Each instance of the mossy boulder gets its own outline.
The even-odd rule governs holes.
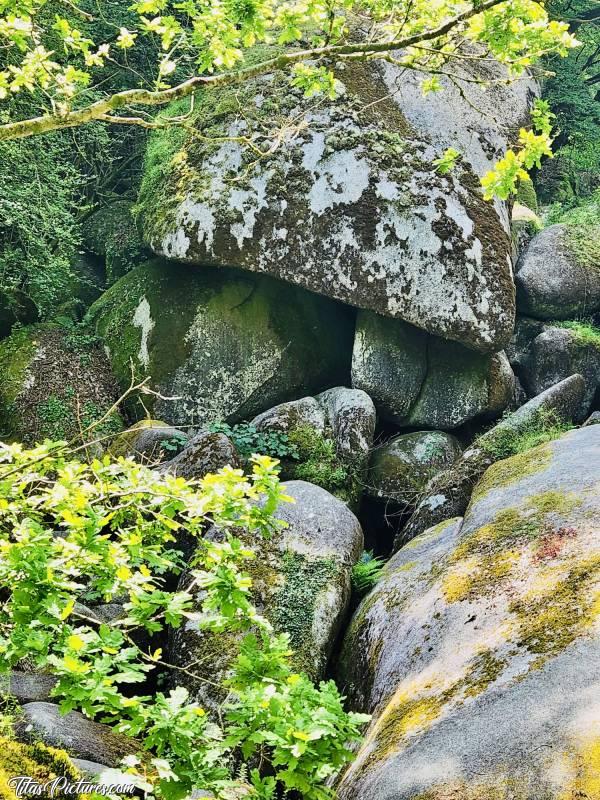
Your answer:
[[[424,427],[443,430],[450,430],[478,417],[492,417],[502,412],[510,403],[514,390],[514,376],[504,353],[486,354],[478,353],[455,342],[432,336],[404,322],[362,311],[358,313],[352,361],[352,384],[370,394],[381,417],[403,427]]]
[[[33,781],[29,785],[30,790],[35,785],[42,791],[36,796],[49,796],[51,789],[45,794],[42,787],[54,785],[52,796],[58,800],[69,798],[76,800],[83,800],[84,795],[61,791],[62,778],[75,785],[81,776],[65,751],[50,747],[40,742],[24,744],[5,737],[0,737],[0,800],[16,800],[23,795],[24,786],[20,787],[16,779],[20,776],[25,776]]]
[[[42,741],[47,745],[64,749],[72,756],[83,759],[100,763],[110,767],[117,767],[127,755],[140,755],[141,748],[140,743],[130,737],[116,733],[109,726],[93,721],[76,711],[71,711],[65,715],[61,714],[58,705],[45,702],[33,702],[22,706],[22,713],[15,725],[17,737],[25,741]]]
[[[344,387],[335,387],[314,397],[307,397],[279,405],[253,418],[252,423],[261,432],[276,431],[288,435],[288,443],[295,453],[295,458],[284,458],[282,462],[282,474],[283,478],[298,478],[323,487],[337,496],[356,504],[360,498],[376,423],[376,412],[373,402],[365,392]]]
[[[397,537],[394,546],[395,551],[429,528],[451,517],[463,515],[467,508],[474,488],[487,468],[493,463],[527,448],[530,440],[545,440],[557,435],[575,419],[579,413],[586,388],[582,375],[573,375],[544,391],[507,416],[473,442],[453,465],[432,478],[426,488],[420,501],[407,524]],[[520,455],[530,465],[534,462],[529,460],[525,451]]]
[[[366,483],[366,491],[372,497],[385,502],[392,501],[409,507],[416,506],[428,483],[440,471],[451,466],[461,455],[462,449],[457,439],[452,435],[438,431],[421,431],[396,436],[373,450]]]
[[[216,421],[234,422],[252,416],[280,402],[343,380],[349,369],[353,318],[350,310],[334,302],[263,276],[254,276],[227,269],[197,269],[156,260],[132,270],[109,289],[91,308],[88,318],[103,341],[121,387],[129,386],[132,366],[137,377],[149,379],[149,386],[163,397],[145,394],[134,412],[142,416],[142,408],[171,425],[202,425]]]
[[[164,462],[156,469],[160,472],[170,474],[190,480],[202,478],[209,473],[214,473],[227,466],[237,468],[241,466],[241,460],[234,444],[227,436],[219,432],[201,431],[186,442],[182,450],[169,460]]]
[[[531,242],[522,255],[516,269],[517,305],[519,312],[541,319],[570,319],[588,315],[600,310],[600,225],[586,224],[557,224],[544,229]]]
[[[574,328],[547,325],[531,342],[522,361],[520,372],[522,384],[529,396],[535,396],[571,374],[580,373],[586,381],[586,390],[578,416],[578,420],[583,420],[592,403],[600,385],[600,329],[575,323]]]
[[[107,283],[110,285],[148,257],[148,252],[144,246],[132,214],[133,202],[126,199],[117,199],[95,211],[86,222],[84,228],[84,243],[87,249],[101,258],[104,263]]]
[[[525,121],[530,100],[526,83],[517,88],[500,87],[500,80],[492,82],[492,101],[471,81],[465,85],[475,93],[467,99],[450,83],[441,101],[434,97],[423,100],[419,82],[406,70],[372,61],[347,63],[335,68],[341,91],[336,100],[322,99],[317,109],[280,71],[236,87],[199,93],[189,132],[160,131],[151,137],[138,205],[143,234],[157,255],[201,265],[233,266],[270,275],[361,308],[407,321],[434,334],[462,342],[480,351],[499,351],[507,341],[513,326],[514,304],[508,212],[505,204],[483,201],[479,178],[507,148],[506,130]],[[260,158],[233,137],[250,137],[275,120],[298,119],[307,123],[281,138],[267,158]],[[452,173],[440,175],[434,162],[452,144],[464,155]],[[500,77],[502,67],[485,64]],[[196,136],[193,121],[202,129],[203,137]],[[502,126],[493,122],[501,108]]]
[[[526,472],[516,463],[509,481],[505,474],[513,459],[493,465],[484,478],[488,489],[473,500],[463,520],[448,521],[414,540],[389,562],[379,583],[359,608],[344,641],[339,679],[352,704],[375,715],[356,759],[338,787],[339,800],[357,800],[371,796],[383,800],[414,800],[452,798],[511,798],[543,800],[598,796],[598,754],[600,750],[600,606],[598,600],[600,585],[600,428],[593,427],[570,432],[530,454],[538,466]]]
[[[345,504],[321,488],[302,481],[291,481],[286,484],[287,493],[296,501],[292,504],[283,502],[273,515],[287,524],[283,529],[268,539],[241,531],[237,533],[255,553],[255,557],[247,562],[245,569],[252,579],[252,598],[257,608],[273,625],[277,632],[287,632],[290,636],[294,667],[309,674],[315,681],[322,679],[346,614],[350,598],[350,578],[352,566],[359,560],[363,547],[363,535],[359,522]],[[239,648],[239,638],[234,635],[200,631],[196,622],[190,621],[173,633],[170,649],[172,663],[183,665],[195,662],[198,675],[208,677],[213,684],[226,674]],[[212,709],[221,697],[219,688],[178,671],[177,681],[184,684],[200,702]],[[183,589],[190,583],[190,576],[185,573],[180,584]],[[220,536],[216,530],[207,533],[209,538]]]
[[[87,428],[101,419],[111,408],[119,396],[119,389],[103,350],[93,338],[58,325],[46,324],[20,328],[0,343],[0,422],[3,437],[30,445],[45,439],[64,440],[82,436],[85,441],[105,438],[121,430],[124,422],[117,411],[111,412],[104,421],[92,430],[86,432]]]

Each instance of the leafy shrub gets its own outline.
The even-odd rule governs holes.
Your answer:
[[[298,458],[298,449],[291,441],[289,436],[285,433],[277,431],[260,431],[250,423],[239,423],[231,426],[224,422],[217,422],[208,426],[209,431],[215,433],[222,433],[229,437],[242,457],[247,458],[253,454],[258,453],[276,458]]]
[[[276,462],[267,457],[253,456],[251,476],[230,467],[196,482],[156,474],[130,460],[77,462],[63,444],[46,444],[27,451],[20,445],[0,445],[0,599],[0,670],[5,672],[25,658],[37,669],[50,670],[59,680],[53,692],[63,713],[75,708],[139,739],[148,756],[126,758],[127,769],[137,775],[141,786],[163,800],[187,796],[195,787],[210,792],[218,799],[243,786],[247,796],[263,800],[301,795],[306,800],[327,800],[333,793],[324,783],[351,758],[349,745],[359,738],[359,728],[368,717],[344,712],[341,695],[331,680],[315,687],[306,676],[291,671],[288,634],[276,635],[250,602],[251,579],[243,572],[243,561],[253,556],[233,532],[240,527],[268,536],[276,536],[280,525],[273,515],[279,503],[291,500],[281,491]],[[215,721],[179,686],[168,692],[146,693],[146,679],[158,670],[171,669],[159,650],[148,654],[136,644],[135,631],[155,633],[179,626],[190,618],[203,628],[240,635],[240,649],[226,685],[228,697]],[[184,567],[176,538],[181,533],[199,537],[190,575],[203,590],[201,612],[195,612],[189,591],[168,591],[166,580]],[[127,618],[100,625],[79,606],[112,601],[125,594]],[[204,527],[215,523],[225,534],[222,542],[213,542],[200,538]],[[242,770],[234,774],[232,764],[241,760]]]
[[[365,596],[375,585],[378,581],[385,565],[385,560],[374,556],[372,551],[364,551],[360,559],[352,569],[351,578],[353,591],[358,598]]]

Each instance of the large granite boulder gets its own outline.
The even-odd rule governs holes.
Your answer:
[[[252,419],[252,425],[263,434],[286,434],[285,448],[281,458],[281,475],[283,479],[299,479],[320,486],[348,503],[353,510],[357,510],[360,502],[368,460],[376,425],[376,411],[371,398],[363,391],[341,387],[335,387],[314,397],[307,397],[279,405]]]
[[[242,465],[240,456],[231,440],[224,433],[205,431],[201,431],[188,441],[183,449],[171,459],[162,463],[156,468],[157,472],[170,474],[187,480],[200,479],[211,473],[215,473],[227,466],[236,468]]]
[[[203,95],[198,117],[205,138],[157,133],[150,142],[138,206],[145,235],[156,254],[201,265],[232,266],[268,274],[359,307],[404,320],[444,338],[454,339],[480,351],[500,351],[510,336],[514,314],[510,229],[506,205],[484,202],[478,179],[506,149],[508,135],[526,120],[532,85],[499,86],[503,68],[486,63],[493,78],[488,93],[467,82],[472,98],[466,98],[451,84],[441,98],[423,99],[419,77],[393,65],[371,62],[340,65],[336,73],[341,91],[336,101],[321,99],[317,107],[278,72],[237,87]],[[261,158],[232,139],[264,131],[276,118],[296,120],[267,157]],[[440,175],[433,161],[451,144],[465,156],[450,174]],[[211,144],[210,135],[230,139]]]
[[[368,392],[383,417],[403,427],[425,427],[444,430],[453,429],[477,417],[499,415],[509,404],[514,392],[514,376],[504,353],[486,354],[478,353],[455,342],[432,336],[417,328],[400,321],[362,311],[358,313],[352,361],[352,381],[354,386]]]
[[[247,562],[245,569],[252,579],[252,599],[257,608],[273,625],[276,632],[289,632],[295,667],[318,681],[322,678],[348,608],[350,597],[350,578],[352,566],[359,560],[363,547],[363,535],[359,522],[345,504],[321,488],[302,481],[291,481],[286,484],[287,493],[296,500],[293,504],[281,503],[274,515],[287,524],[280,532],[268,539],[241,531],[237,533],[255,553],[255,557]],[[171,662],[178,665],[196,663],[195,673],[210,678],[209,684],[184,672],[177,672],[177,682],[187,687],[194,697],[211,710],[221,698],[218,676],[224,677],[238,649],[239,639],[236,635],[199,630],[197,621],[190,621],[173,633],[170,649]],[[189,585],[191,576],[187,573],[182,576],[180,585],[183,589]],[[220,536],[214,529],[207,534],[208,538]],[[201,600],[201,594],[194,590],[193,594]]]
[[[598,797],[598,751],[600,740],[600,540],[600,429],[595,426],[574,431],[532,453],[529,465],[517,457],[497,463],[487,471],[464,518],[449,521],[415,539],[388,563],[383,577],[357,611],[344,642],[339,678],[353,705],[375,714],[362,748],[337,789],[340,800],[425,800],[513,798],[528,800]]]
[[[299,431],[311,429],[316,437],[331,438],[335,445],[336,454],[342,462],[359,475],[364,472],[373,440],[376,423],[376,411],[372,400],[364,391],[339,386],[328,390],[314,397],[307,397],[281,404],[255,417],[251,423],[260,431],[275,431],[293,435]]]
[[[573,225],[557,224],[549,227],[539,233],[527,247],[517,265],[516,277],[517,295],[517,305],[520,312],[541,319],[570,319],[580,316],[585,316],[600,310],[600,225]]]
[[[148,257],[132,215],[133,204],[131,200],[117,199],[95,210],[84,226],[84,244],[88,250],[100,257],[104,263],[106,278],[109,285]]]
[[[32,445],[45,439],[66,440],[83,438],[84,441],[106,440],[123,428],[123,421],[118,411],[111,409],[121,393],[103,349],[86,336],[81,336],[74,331],[55,324],[41,324],[19,328],[0,343],[0,428],[3,437]]]
[[[236,422],[284,401],[347,379],[351,351],[352,315],[349,308],[264,276],[249,275],[230,270],[202,270],[155,260],[133,270],[118,281],[90,308],[89,317],[103,341],[116,374],[123,387],[130,385],[132,364],[138,378],[148,377],[152,388],[163,396],[143,395],[143,407],[168,424],[201,426],[214,421]]]
[[[180,452],[186,444],[189,438],[188,434],[181,430],[159,420],[149,419],[143,419],[118,435],[110,444],[109,451],[113,457],[131,457],[145,464],[156,464]]]

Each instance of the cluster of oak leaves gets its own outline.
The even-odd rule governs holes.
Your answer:
[[[298,790],[306,800],[324,800],[332,795],[324,783],[352,757],[348,746],[358,739],[367,716],[346,712],[334,682],[323,682],[318,686],[291,668],[288,636],[274,634],[268,621],[258,615],[250,599],[251,580],[243,571],[244,562],[253,555],[233,532],[240,527],[266,537],[277,536],[279,524],[273,515],[278,503],[290,501],[279,483],[276,460],[255,455],[250,475],[229,467],[196,483],[156,474],[130,460],[77,462],[64,445],[47,443],[29,451],[17,444],[0,446],[0,666],[7,671],[24,659],[37,669],[49,670],[59,678],[54,694],[63,711],[77,709],[141,741],[148,754],[126,759],[124,766],[153,797],[169,799],[187,796],[193,788],[202,788],[217,797],[241,796],[269,800],[278,791]],[[154,670],[169,670],[161,651],[146,652],[134,642],[135,631],[156,632],[192,619],[205,629],[238,634],[240,649],[226,684],[226,696],[216,718],[191,701],[185,688],[145,695],[132,692]],[[185,566],[176,542],[181,531],[198,538],[188,591],[166,591],[165,577],[178,573]],[[126,595],[127,618],[102,625],[80,613],[86,603],[108,602]],[[201,534],[213,523],[226,533],[222,542],[206,541]],[[200,611],[193,612],[191,592],[197,587],[204,599]]]

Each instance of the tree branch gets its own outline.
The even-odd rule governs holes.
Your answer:
[[[281,54],[264,62],[234,71],[205,76],[195,76],[173,87],[162,90],[131,89],[119,92],[82,108],[60,114],[48,114],[25,120],[0,125],[0,141],[24,138],[53,131],[76,127],[97,120],[106,120],[115,112],[126,107],[138,105],[152,107],[163,106],[175,100],[189,96],[201,88],[210,88],[242,83],[254,77],[272,72],[306,60],[341,59],[348,57],[371,57],[377,54],[400,50],[442,37],[473,17],[508,0],[484,0],[436,28],[399,39],[373,42],[330,45]]]

